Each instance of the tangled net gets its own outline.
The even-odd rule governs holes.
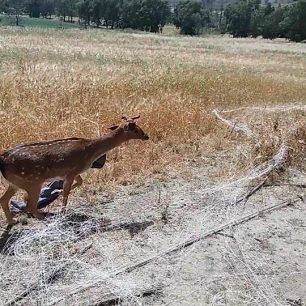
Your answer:
[[[161,186],[154,188],[145,195],[136,196],[119,193],[112,203],[107,205],[99,204],[95,206],[78,205],[64,214],[58,213],[41,222],[33,222],[16,230],[3,232],[1,240],[0,271],[0,305],[95,305],[104,302],[134,305],[141,304],[143,296],[158,292],[160,287],[166,291],[179,285],[174,281],[166,281],[168,274],[177,274],[196,248],[196,242],[233,226],[249,216],[259,216],[257,212],[270,206],[254,201],[245,205],[254,189],[254,182],[261,184],[273,171],[279,169],[287,159],[289,147],[283,142],[270,159],[252,168],[243,175],[233,175],[232,179],[216,183],[207,183],[206,177],[196,182],[186,182],[178,189],[174,186],[161,190]],[[282,305],[284,300],[276,291],[277,281],[272,277],[268,278],[262,268],[265,262],[265,258],[253,258],[245,255],[243,242],[236,237],[234,241],[225,239],[221,250],[225,261],[235,267],[234,271],[217,275],[217,280],[227,284],[227,298],[249,305]],[[223,118],[220,112],[214,111],[215,116],[223,122],[236,130],[241,131],[258,143],[260,139],[249,126]],[[207,280],[200,276],[193,281],[209,291],[216,280]],[[225,299],[224,291],[210,295],[210,304],[214,305]],[[301,110],[300,107],[281,106],[264,110],[275,111]],[[124,202],[132,202],[133,206],[128,216],[123,213]],[[173,299],[173,305],[183,302],[178,299]],[[197,292],[190,289],[190,295],[196,296]],[[242,288],[246,282],[249,286],[244,292]],[[169,220],[163,222],[161,216],[166,216]],[[249,109],[259,111],[259,107]],[[282,201],[278,201],[276,205],[281,205]],[[149,277],[154,272],[157,276]],[[167,196],[161,197],[161,192]]]

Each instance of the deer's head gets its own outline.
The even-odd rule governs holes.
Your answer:
[[[115,125],[110,127],[111,130],[115,130],[119,129],[123,131],[124,136],[127,140],[129,139],[133,139],[148,140],[149,136],[137,125],[136,121],[140,116],[127,117],[123,116],[122,118],[124,121],[123,123],[119,125]]]

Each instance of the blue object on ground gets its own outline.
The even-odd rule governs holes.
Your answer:
[[[63,189],[63,180],[55,180],[51,182],[45,187],[43,189],[42,187],[37,205],[37,208],[40,209],[44,208],[50,204],[58,198],[60,194]],[[26,205],[24,202],[17,200],[11,200],[10,203],[10,211],[14,213],[18,213],[22,212],[26,210]],[[106,155],[103,155],[98,159],[94,162],[91,168],[94,168],[101,169],[104,165],[106,161]]]
[[[47,185],[46,187],[42,188],[40,194],[39,199],[37,204],[37,208],[40,209],[44,208],[53,202],[53,201],[57,199],[61,192],[63,188],[63,180],[55,180]],[[11,203],[10,201],[11,206],[10,210],[16,213],[27,210],[26,209],[26,205],[24,202],[17,200],[11,200]]]

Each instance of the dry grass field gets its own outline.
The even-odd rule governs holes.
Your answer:
[[[99,131],[105,132],[108,125],[119,122],[122,115],[141,114],[140,124],[151,136],[150,144],[135,142],[120,148],[109,155],[109,162],[104,171],[90,173],[86,180],[89,189],[89,182],[94,183],[93,188],[113,184],[145,181],[154,177],[167,179],[168,167],[180,169],[186,160],[194,158],[198,155],[214,153],[231,145],[233,135],[227,135],[211,113],[214,108],[231,109],[248,106],[264,107],[282,104],[304,104],[306,97],[306,47],[302,44],[291,44],[284,41],[270,41],[247,39],[236,40],[226,37],[213,37],[200,38],[169,36],[160,36],[138,33],[132,34],[109,31],[71,31],[0,28],[0,59],[1,143],[2,150],[16,143],[73,136],[96,137]],[[304,113],[296,112],[292,117],[276,115],[263,118],[260,113],[256,114],[239,111],[234,116],[251,116],[250,121],[261,133],[271,132],[271,126],[279,119],[278,132],[283,138],[288,136],[288,125],[293,130],[302,124]],[[269,135],[265,135],[264,153],[270,154],[268,146],[273,146]],[[247,164],[253,163],[257,156],[248,156]]]
[[[287,305],[288,292],[296,292],[296,298],[302,297],[303,288],[293,282],[282,288],[283,281],[292,271],[296,255],[295,276],[300,281],[305,275],[300,263],[305,257],[300,232],[306,221],[304,203],[286,214],[269,217],[250,226],[201,242],[201,249],[194,247],[169,257],[169,248],[232,221],[298,195],[303,199],[303,189],[282,188],[297,179],[299,186],[305,186],[306,126],[306,45],[287,42],[283,40],[235,39],[226,36],[182,37],[166,31],[161,35],[100,30],[19,29],[11,27],[0,27],[0,146],[3,150],[16,143],[76,136],[94,137],[107,131],[107,127],[121,121],[121,115],[142,115],[139,124],[151,136],[148,142],[132,141],[109,153],[106,166],[101,170],[91,170],[84,174],[84,185],[71,196],[70,207],[77,210],[81,219],[70,221],[61,217],[41,222],[30,220],[30,225],[1,240],[9,243],[0,259],[0,305],[5,305],[25,290],[29,290],[17,305],[110,305],[101,303],[110,296],[111,302],[132,305]],[[269,185],[277,185],[243,205],[237,199],[247,191],[254,179],[262,179],[279,162],[283,168],[269,176]],[[106,230],[101,224],[101,215],[114,225],[122,223],[144,225],[140,233]],[[135,272],[126,267],[155,256],[157,262]],[[146,291],[143,284],[162,287],[161,297]],[[85,257],[82,250],[88,239],[92,242]],[[30,275],[35,284],[34,288],[22,275]],[[51,281],[47,276],[50,271],[57,271]],[[287,234],[292,232],[296,235],[289,241]],[[291,223],[298,227],[288,228]]]

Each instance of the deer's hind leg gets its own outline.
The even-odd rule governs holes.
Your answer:
[[[13,214],[10,212],[9,207],[9,203],[10,199],[14,196],[18,189],[14,186],[10,184],[7,189],[6,191],[0,199],[0,201],[1,205],[6,217],[8,223],[10,224],[14,224],[18,221],[14,218],[13,219]]]
[[[41,185],[30,188],[27,188],[27,210],[35,217],[39,219],[43,219],[45,215],[38,210],[37,205],[41,188]]]

